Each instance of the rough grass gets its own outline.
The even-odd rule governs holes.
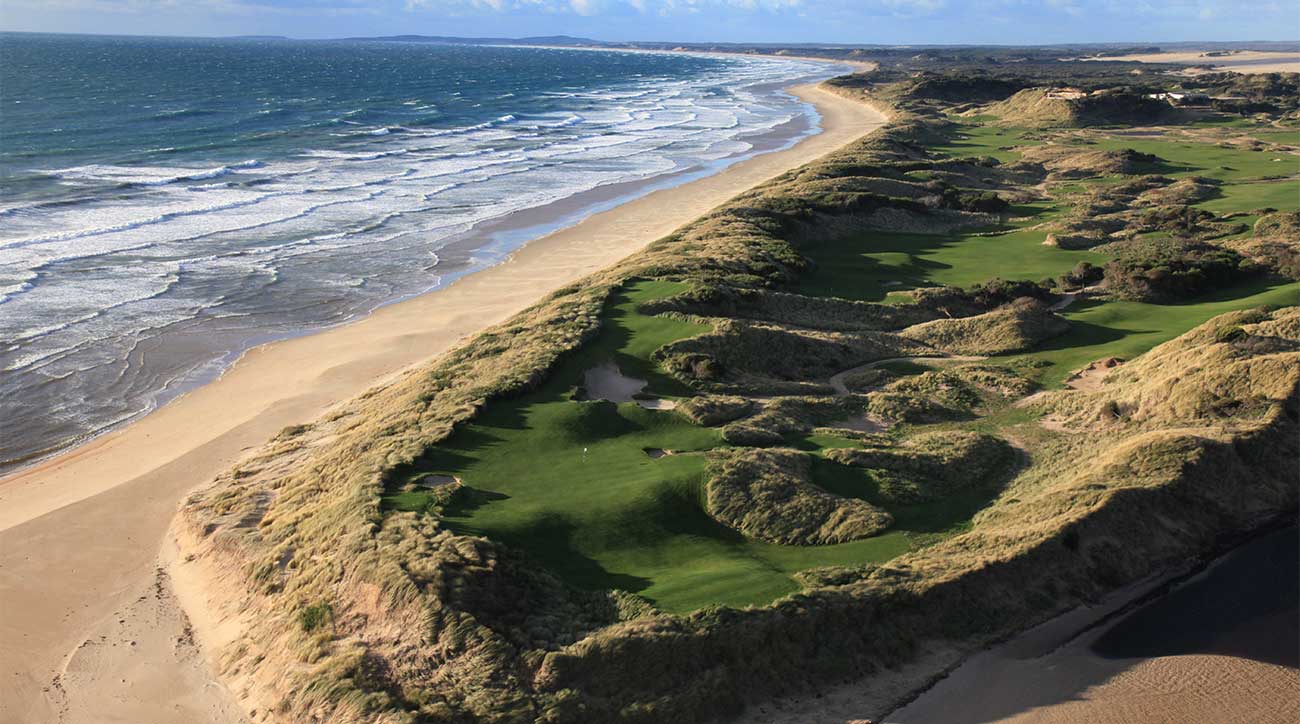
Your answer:
[[[747,449],[715,452],[710,457],[709,479],[705,486],[706,509],[714,519],[752,538],[790,545],[823,545],[870,537],[888,528],[894,520],[888,513],[860,499],[834,495],[811,483],[810,457],[794,450],[769,450]]]
[[[903,335],[946,353],[962,355],[998,355],[1030,349],[1044,341],[1063,334],[1069,329],[1069,324],[1049,310],[1040,301],[1026,298],[987,313],[958,319],[940,319],[916,325],[904,331]]]
[[[638,304],[715,289],[732,298],[779,287],[827,294],[827,247],[851,256],[839,296],[878,300],[883,289],[874,230],[893,223],[939,232],[907,240],[895,265],[914,264],[916,285],[981,283],[993,275],[1052,276],[1074,265],[1073,253],[1041,246],[1041,232],[1023,226],[997,237],[950,231],[1000,220],[943,204],[992,189],[1019,193],[1042,180],[1031,171],[934,158],[921,143],[952,136],[931,101],[902,94],[893,127],[748,193],[616,266],[559,292],[444,357],[337,409],[309,428],[278,437],[188,501],[182,513],[185,553],[208,558],[222,572],[211,593],[239,609],[249,627],[221,661],[224,675],[252,677],[285,719],[351,722],[703,721],[755,701],[902,664],[933,643],[969,650],[1114,588],[1211,550],[1223,536],[1295,509],[1296,367],[1277,347],[1300,340],[1300,332],[1282,321],[1261,334],[1258,319],[1231,318],[1152,351],[1144,364],[1165,375],[1148,389],[1140,379],[1113,389],[1116,414],[1085,434],[1043,434],[1032,439],[1031,464],[1000,493],[997,485],[949,488],[923,504],[882,489],[879,475],[828,458],[889,447],[880,438],[819,427],[818,412],[783,434],[808,462],[807,490],[864,502],[894,519],[886,533],[843,544],[799,546],[761,542],[720,524],[705,513],[706,450],[724,449],[719,432],[671,412],[574,399],[584,370],[611,361],[657,396],[690,396],[739,368],[738,392],[756,394],[755,380],[825,388],[807,378],[889,351],[907,340],[875,329],[881,309],[840,306],[833,330],[801,327],[815,306],[783,299],[762,323],[712,313],[651,315]],[[916,439],[927,404],[959,418],[942,429],[1032,425],[1033,410],[965,403],[934,374],[920,373],[867,396],[866,405],[900,412],[892,440]],[[1094,339],[1063,336],[1037,354],[1079,354],[1091,345],[1177,336],[1204,313],[1294,291],[1265,285],[1224,291],[1226,298],[1144,309],[1143,323]],[[1206,364],[1196,387],[1215,393],[1187,398],[1172,380],[1188,362],[1215,362],[1230,351],[1233,364]],[[445,496],[405,488],[413,475],[453,473],[463,484]],[[1050,409],[1076,423],[1098,400],[1061,391]],[[331,625],[304,632],[299,611],[328,603]],[[933,198],[907,196],[918,182],[935,183]],[[1083,315],[1119,303],[1099,301],[1068,310]],[[1053,204],[1038,203],[1034,215],[1050,218]],[[647,448],[678,452],[652,460]]]

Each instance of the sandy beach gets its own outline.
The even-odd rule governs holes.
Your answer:
[[[1169,724],[1197,721],[1231,724],[1285,724],[1300,720],[1300,702],[1277,693],[1300,689],[1296,596],[1297,532],[1295,527],[1265,535],[1218,559],[1211,566],[1160,596],[1112,619],[1107,606],[1080,609],[1036,628],[1002,645],[973,657],[916,700],[882,719],[892,724],[974,724],[993,721],[1021,724],[1104,724],[1130,722]],[[1119,605],[1144,592],[1140,587],[1112,597]]]
[[[1028,630],[1003,643],[965,658],[951,649],[929,651],[918,662],[871,677],[869,686],[851,684],[832,688],[815,696],[769,702],[739,721],[749,724],[983,724],[994,722],[1021,724],[1183,724],[1187,722],[1222,722],[1226,724],[1288,724],[1300,720],[1300,703],[1276,694],[1300,688],[1300,634],[1297,630],[1297,529],[1292,527],[1263,535],[1213,561],[1200,572],[1143,580],[1114,592],[1094,605],[1081,607]],[[887,714],[880,714],[918,689],[924,689],[913,701]],[[946,667],[951,670],[926,689],[927,679]]]
[[[0,722],[232,722],[241,708],[210,674],[187,619],[177,604],[171,579],[186,567],[163,565],[166,532],[181,498],[284,427],[313,420],[334,403],[353,397],[387,378],[451,348],[476,331],[512,316],[550,291],[610,265],[750,187],[844,145],[885,123],[883,113],[815,86],[791,89],[819,109],[823,131],[788,149],[751,158],[710,177],[655,192],[524,245],[504,263],[460,279],[444,289],[383,308],[360,321],[320,333],[253,348],[217,381],[186,394],[134,423],[0,481]]]
[[[1300,72],[1300,53],[1264,51],[1234,51],[1223,55],[1207,56],[1204,51],[1185,51],[1126,55],[1100,58],[1092,58],[1088,60],[1127,61],[1158,63],[1174,63],[1192,65],[1212,65],[1215,71],[1227,71],[1246,73]]]

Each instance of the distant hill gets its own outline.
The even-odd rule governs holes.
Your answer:
[[[519,38],[434,36],[416,35],[398,35],[394,36],[364,37],[351,37],[341,39],[355,41],[361,40],[399,42],[483,45],[554,45],[583,47],[588,46],[603,47],[620,44],[570,36],[539,36]]]
[[[738,52],[769,53],[779,50],[819,51],[837,55],[850,50],[870,51],[913,52],[920,50],[930,50],[991,55],[1023,54],[1027,51],[1050,54],[1070,52],[1090,52],[1105,56],[1138,53],[1150,53],[1187,48],[1205,50],[1228,49],[1247,50],[1300,51],[1300,41],[1245,41],[1163,42],[1150,44],[1118,43],[1068,43],[1024,46],[919,44],[823,43],[718,42],[630,41],[608,41],[565,35],[519,37],[491,37],[430,36],[410,34],[406,35],[346,37],[338,40],[439,43],[469,45],[508,45],[625,48],[671,50],[675,49]]]

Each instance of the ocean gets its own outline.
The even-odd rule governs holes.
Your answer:
[[[500,261],[527,240],[664,185],[684,182],[758,153],[790,145],[816,129],[816,112],[781,88],[834,75],[845,68],[790,59],[386,42],[182,39],[0,33],[0,472],[79,442],[147,411],[219,373],[252,346],[342,323]],[[510,225],[525,211],[528,225]]]

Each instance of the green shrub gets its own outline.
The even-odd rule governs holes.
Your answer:
[[[1121,297],[1138,301],[1171,302],[1189,298],[1233,284],[1258,270],[1234,251],[1202,243],[1168,239],[1159,239],[1126,249],[1122,255],[1105,265],[1105,285]]]
[[[332,606],[326,602],[322,602],[313,605],[307,606],[299,611],[299,621],[302,627],[305,632],[311,632],[332,621],[333,613]]]
[[[677,411],[695,423],[703,426],[710,427],[725,424],[744,417],[752,412],[754,406],[752,401],[742,397],[715,395],[693,397],[677,405]]]
[[[1221,343],[1228,343],[1241,340],[1245,338],[1247,334],[1243,328],[1237,325],[1233,325],[1219,329],[1215,336],[1215,341]]]

